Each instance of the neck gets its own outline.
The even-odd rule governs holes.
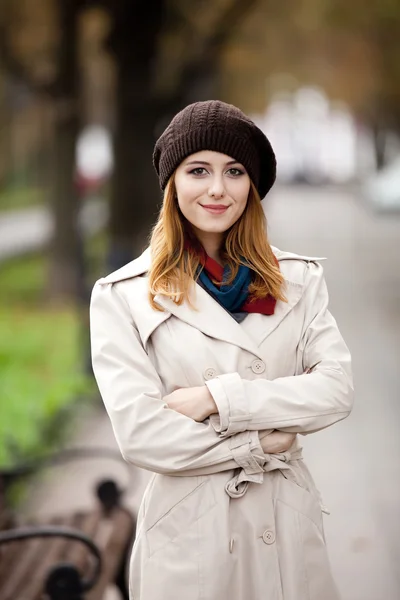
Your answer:
[[[196,235],[199,241],[202,245],[204,249],[208,256],[212,258],[216,261],[223,267],[223,262],[221,258],[220,250],[222,246],[223,240],[223,234],[217,233],[213,233],[196,231]]]

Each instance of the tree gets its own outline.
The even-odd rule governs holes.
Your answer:
[[[109,269],[113,269],[129,261],[143,242],[142,232],[147,229],[154,215],[157,193],[156,181],[152,172],[151,155],[155,124],[158,116],[158,106],[152,90],[152,82],[153,62],[156,51],[158,39],[164,16],[165,4],[162,0],[156,0],[151,3],[119,2],[112,9],[113,27],[107,45],[115,60],[117,76],[115,102],[116,122],[114,136],[115,166],[110,204],[110,240]]]
[[[150,225],[155,219],[157,208],[157,198],[161,199],[151,162],[151,157],[156,135],[173,114],[188,102],[213,97],[215,93],[215,75],[220,49],[235,29],[243,15],[257,3],[253,0],[244,3],[239,0],[216,0],[206,3],[196,0],[189,4],[183,0],[167,1],[160,0],[148,4],[121,0],[115,9],[110,3],[109,8],[114,19],[114,26],[108,45],[115,58],[118,76],[116,105],[117,111],[117,123],[115,135],[115,147],[116,167],[111,199],[110,229],[111,245],[109,268],[116,268],[129,260],[144,247]]]
[[[110,268],[116,267],[128,260],[142,248],[150,225],[154,221],[160,196],[151,162],[154,139],[167,119],[188,102],[215,96],[218,57],[222,47],[240,24],[243,16],[256,5],[255,0],[215,0],[211,2],[195,0],[189,4],[183,0],[156,0],[149,4],[131,0],[37,0],[34,19],[31,5],[25,0],[5,0],[7,7],[2,23],[4,36],[1,51],[7,62],[8,71],[26,83],[34,91],[51,99],[55,114],[51,202],[56,228],[51,255],[50,284],[52,295],[61,298],[76,297],[82,286],[82,251],[77,222],[79,201],[73,182],[75,144],[82,116],[80,66],[77,54],[78,41],[78,21],[83,11],[96,6],[106,10],[112,23],[112,30],[106,45],[114,59],[116,71],[115,142],[115,167],[110,204]],[[21,22],[25,28],[25,35],[21,36]],[[47,17],[47,26],[43,29],[43,22]],[[38,14],[43,16],[38,26]],[[48,37],[43,40],[43,30]]]
[[[366,5],[359,0],[349,3],[343,1],[335,2],[330,3],[329,17],[333,31],[343,31],[348,34],[356,35],[368,44],[372,60],[370,67],[373,73],[374,85],[364,97],[361,109],[362,113],[371,125],[375,138],[376,155],[378,167],[382,167],[385,162],[384,134],[389,130],[400,132],[400,5],[397,0],[372,1]]]
[[[75,162],[75,145],[80,126],[80,89],[77,50],[77,35],[79,12],[82,7],[80,2],[73,0],[65,1],[39,0],[35,5],[35,14],[31,13],[31,6],[21,0],[16,2],[4,1],[1,28],[1,54],[6,68],[13,77],[24,82],[34,94],[50,99],[52,103],[54,131],[52,147],[49,156],[51,160],[50,205],[54,219],[55,229],[49,256],[49,294],[52,299],[64,301],[81,297],[83,293],[82,247],[78,226],[79,199],[73,178]]]
[[[400,126],[400,5],[397,0],[373,1],[367,4],[359,0],[349,3],[342,0],[330,0],[324,3],[317,0],[305,0],[300,3],[290,0],[283,3],[258,3],[254,10],[249,13],[243,25],[230,40],[221,55],[221,96],[229,99],[247,111],[262,112],[271,89],[267,89],[267,82],[274,80],[269,75],[275,73],[290,74],[299,85],[306,84],[320,85],[333,100],[341,100],[347,103],[358,120],[370,126],[375,133],[378,164],[383,164],[385,132],[389,130],[399,131]]]
[[[74,182],[76,142],[81,125],[80,91],[77,34],[78,30],[79,6],[78,2],[60,2],[58,10],[60,33],[56,63],[58,67],[57,74],[52,87],[55,113],[54,138],[53,187],[51,191],[51,202],[55,225],[55,234],[52,241],[50,267],[49,287],[53,298],[85,298],[83,244],[78,225],[78,216],[80,205],[78,193]]]

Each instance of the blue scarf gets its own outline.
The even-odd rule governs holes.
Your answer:
[[[199,276],[199,279],[208,292],[225,308],[232,313],[239,312],[241,308],[246,301],[249,295],[248,288],[252,281],[252,272],[250,268],[240,264],[238,272],[233,282],[228,286],[225,282],[229,279],[230,271],[228,264],[223,269],[222,283],[218,287],[213,283],[206,270],[203,268]]]

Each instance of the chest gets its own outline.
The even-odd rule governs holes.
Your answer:
[[[301,367],[301,358],[298,353],[299,341],[301,337],[301,320],[296,316],[297,311],[293,311],[278,324],[274,330],[258,343],[260,333],[267,328],[269,316],[254,314],[249,314],[240,325],[232,319],[232,328],[242,328],[241,336],[249,340],[249,349],[228,341],[208,335],[193,325],[189,324],[172,314],[154,330],[148,340],[147,349],[152,361],[166,388],[171,386],[186,387],[200,385],[218,375],[236,372],[242,377],[249,380],[260,378],[274,379],[283,376],[295,375]]]
[[[127,295],[133,319],[144,346],[163,384],[166,394],[178,387],[190,387],[200,385],[218,375],[236,372],[242,377],[250,380],[258,378],[275,379],[279,377],[294,375],[302,371],[302,359],[299,348],[304,320],[304,308],[301,288],[295,287],[288,289],[288,302],[278,301],[273,315],[250,313],[243,322],[239,323],[204,290],[198,286],[197,293],[193,299],[194,307],[187,303],[176,305],[172,300],[156,296],[156,302],[165,310],[157,312],[151,308],[148,302],[146,279],[137,279],[128,284]]]

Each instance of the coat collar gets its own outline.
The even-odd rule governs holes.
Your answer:
[[[281,271],[285,279],[285,294],[288,302],[277,302],[274,314],[264,319],[265,326],[249,335],[243,327],[233,319],[225,309],[221,306],[199,285],[194,286],[191,299],[197,310],[191,308],[189,304],[185,302],[178,306],[169,298],[159,294],[155,295],[155,300],[168,314],[176,317],[215,339],[219,339],[236,345],[256,355],[259,353],[258,348],[265,338],[272,333],[280,323],[299,301],[303,293],[305,276],[307,269],[307,263],[322,260],[322,258],[308,257],[281,251],[276,248],[271,247],[280,264]],[[147,248],[140,257],[100,280],[100,284],[114,283],[146,274],[151,264],[150,248]],[[167,318],[166,313],[159,312],[160,323]]]
[[[113,283],[138,276],[146,273],[149,269],[151,262],[151,258],[150,247],[148,247],[139,257],[132,261],[128,263],[119,269],[113,272],[107,276],[99,280],[99,284]]]

